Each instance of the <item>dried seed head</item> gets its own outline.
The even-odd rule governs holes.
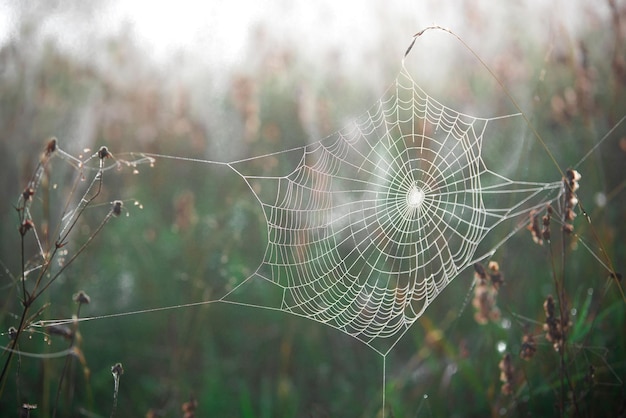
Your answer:
[[[500,380],[503,382],[507,382],[511,380],[510,378],[513,373],[514,369],[512,363],[512,359],[510,354],[506,353],[502,358],[499,363],[499,367],[501,374]]]
[[[552,206],[548,204],[546,208],[546,213],[542,218],[542,224],[541,233],[542,239],[549,242],[551,237],[550,227],[551,221],[551,219],[553,212]]]
[[[123,202],[120,200],[114,200],[116,201],[112,202],[112,212],[114,216],[120,216],[122,211],[123,206]]]
[[[498,321],[500,317],[500,311],[497,305],[497,297],[498,289],[503,281],[497,262],[493,261],[488,264],[489,269],[488,273],[482,264],[478,263],[474,263],[475,275],[474,298],[473,296],[472,305],[475,309],[474,317],[477,323],[482,325],[486,324],[490,321]]]
[[[525,360],[529,360],[533,357],[537,350],[537,345],[534,336],[531,334],[526,334],[523,336],[522,343],[520,353],[520,357]]]
[[[98,152],[98,156],[101,160],[112,157],[112,154],[111,154],[106,146],[102,146],[99,150]]]
[[[34,223],[32,220],[28,219],[27,219],[23,221],[19,228],[19,232],[23,237],[26,233],[32,229],[34,229]]]
[[[74,302],[82,304],[89,304],[90,302],[90,298],[85,292],[81,290],[73,295],[73,298]]]
[[[569,181],[573,182],[571,183],[577,182],[582,178],[581,174],[577,171],[573,169],[569,169],[566,171],[566,175]]]
[[[543,245],[542,231],[539,222],[539,216],[537,210],[531,210],[530,215],[529,213],[530,220],[529,224],[527,228],[531,233],[532,238],[535,243],[539,245]]]
[[[478,324],[483,325],[487,324],[489,321],[491,311],[494,304],[493,299],[485,282],[476,285],[474,289],[474,297],[472,301],[472,305],[475,309],[474,319]]]
[[[547,341],[551,342],[555,351],[560,351],[564,344],[566,339],[566,334],[571,325],[566,307],[562,307],[563,317],[560,318],[555,316],[555,303],[553,298],[550,294],[544,303],[544,309],[546,316],[546,320],[543,326],[544,331],[546,331],[545,337]],[[561,303],[566,303],[562,301]]]
[[[546,241],[550,241],[551,236],[550,231],[550,224],[551,218],[550,211],[548,211],[546,215],[543,216],[542,221],[542,226],[541,233],[542,239]]]
[[[552,295],[549,295],[546,299],[543,306],[544,307],[544,311],[547,318],[552,318],[554,317],[555,305],[554,300]]]
[[[196,397],[191,396],[189,401],[182,404],[181,410],[184,413],[183,418],[195,418],[196,414],[195,415],[198,404],[198,401],[194,398]]]
[[[36,404],[23,403],[20,408],[18,417],[23,418],[27,418],[31,416],[31,411],[38,409]]]
[[[74,332],[68,327],[63,325],[53,325],[48,327],[47,326],[46,331],[51,335],[55,335],[60,336],[65,339],[68,340],[72,340],[74,336]]]
[[[488,267],[489,265],[489,277],[494,288],[496,292],[498,291],[500,286],[504,283],[504,279],[502,273],[499,268],[499,264],[495,261],[490,261]]]
[[[57,150],[58,142],[56,137],[51,137],[48,141],[46,145],[44,153],[47,158],[49,156]]]
[[[508,383],[504,383],[501,388],[501,393],[504,395],[509,396],[513,394],[513,387],[512,383],[506,382]]]
[[[575,193],[579,188],[578,182],[582,176],[576,170],[568,169],[563,180],[564,186],[563,198],[564,216],[564,221],[563,231],[567,233],[573,232],[573,225],[570,223],[576,218],[575,208],[579,203]]]
[[[116,363],[115,365],[111,367],[111,372],[116,379],[120,377],[119,376],[123,375],[124,371],[123,367],[121,363]]]
[[[31,187],[27,187],[22,193],[23,200],[26,202],[31,200],[33,195],[35,194],[35,190]]]
[[[509,395],[513,394],[514,372],[514,368],[512,362],[511,355],[507,352],[500,361],[498,365],[501,373],[500,376],[500,380],[503,384],[501,391],[503,395]]]
[[[15,327],[11,326],[8,330],[8,335],[11,340],[13,340],[16,338],[17,334],[17,330]]]
[[[475,274],[475,278],[477,279],[481,279],[485,280],[487,277],[486,272],[483,265],[480,263],[478,262],[474,264]]]

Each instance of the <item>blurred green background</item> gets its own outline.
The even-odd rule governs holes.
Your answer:
[[[130,159],[130,152],[147,152],[227,162],[301,146],[330,134],[369,108],[393,81],[412,34],[434,21],[455,30],[487,63],[517,99],[554,157],[555,162],[521,119],[493,123],[485,137],[484,159],[493,170],[519,180],[559,181],[562,171],[576,163],[613,128],[608,137],[577,168],[583,175],[579,197],[592,220],[593,230],[581,215],[575,221],[576,231],[590,248],[573,239],[562,252],[556,238],[553,252],[536,245],[523,229],[495,254],[506,280],[496,299],[502,319],[480,326],[473,317],[471,268],[454,280],[386,357],[386,416],[559,416],[560,358],[543,336],[544,299],[555,292],[553,275],[565,278],[572,323],[566,367],[573,383],[566,396],[577,400],[578,410],[567,408],[564,415],[614,416],[625,411],[626,335],[624,295],[595,257],[606,251],[618,272],[624,268],[626,125],[617,123],[626,114],[625,3],[580,1],[560,7],[529,1],[499,7],[483,2],[416,4],[398,1],[384,6],[373,1],[346,6],[268,3],[266,13],[246,2],[228,7],[217,4],[202,12],[214,25],[187,46],[156,47],[169,26],[160,25],[156,42],[146,41],[141,12],[119,28],[106,20],[106,4],[2,4],[1,10],[13,23],[0,48],[0,165],[3,196],[0,208],[1,311],[3,347],[21,311],[19,278],[21,262],[15,206],[50,136],[56,136],[62,149],[75,156],[90,154],[105,144],[116,157]],[[71,295],[84,289],[92,301],[80,311],[83,318],[119,313],[126,315],[80,323],[80,348],[85,361],[73,360],[61,394],[59,416],[109,416],[113,402],[112,364],[123,363],[117,416],[183,416],[182,405],[192,397],[198,400],[196,416],[241,417],[372,417],[381,415],[383,358],[361,342],[319,323],[278,312],[232,305],[212,304],[153,312],[134,312],[216,299],[254,272],[263,257],[267,230],[260,206],[241,178],[224,166],[160,159],[152,166],[107,171],[99,206],[87,209],[72,237],[66,259],[91,235],[117,198],[125,201],[124,216],[112,220],[86,250],[36,304],[50,303],[37,319],[70,318],[77,310]],[[518,112],[490,74],[453,36],[434,31],[417,40],[408,69],[431,96],[457,110],[484,117]],[[0,400],[1,416],[14,416],[24,401],[39,406],[32,416],[50,417],[64,358],[39,359],[22,356],[13,365]],[[63,159],[54,159],[32,207],[37,227],[55,230],[78,172]],[[32,353],[54,353],[65,349],[68,341],[36,331],[23,337],[19,349]],[[506,351],[512,354],[516,375],[514,395],[501,395],[498,363]],[[536,335],[538,353],[528,362],[519,358],[524,333]],[[248,290],[258,302],[274,298],[271,288],[253,282]],[[515,223],[509,223],[489,237],[485,250],[502,238]],[[27,241],[27,266],[37,265],[35,242]],[[44,245],[53,245],[54,238],[40,233]]]

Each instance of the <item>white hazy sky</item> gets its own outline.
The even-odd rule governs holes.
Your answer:
[[[583,26],[596,14],[606,13],[606,3],[595,0],[512,0],[505,2],[495,2],[487,0],[444,1],[438,0],[359,0],[347,1],[325,0],[246,0],[208,1],[186,0],[169,1],[147,0],[115,0],[88,2],[75,0],[59,2],[46,6],[45,16],[39,16],[42,24],[38,29],[43,36],[56,38],[65,47],[83,54],[88,53],[91,41],[95,38],[130,30],[145,50],[158,60],[170,57],[173,52],[180,51],[192,52],[200,59],[216,62],[231,63],[241,60],[250,40],[250,29],[262,25],[277,40],[295,42],[310,50],[313,55],[329,47],[343,51],[360,51],[381,39],[382,33],[394,36],[389,48],[400,53],[410,40],[413,33],[430,24],[437,24],[451,28],[471,40],[471,34],[477,32],[494,34],[479,40],[484,48],[506,38],[508,30],[502,24],[510,24],[511,19],[528,33],[536,33],[541,37],[549,26],[555,31],[552,20],[558,21],[558,25],[569,30]],[[42,4],[31,0],[16,2],[0,0],[0,44],[18,33],[18,29],[25,15],[36,15]],[[474,22],[467,23],[468,10],[480,18]]]
[[[35,30],[39,39],[54,39],[59,47],[95,65],[111,66],[110,56],[98,52],[103,46],[102,40],[122,34],[132,35],[138,48],[170,77],[188,82],[208,72],[227,77],[231,72],[253,67],[254,57],[263,54],[255,49],[255,38],[261,32],[265,38],[264,48],[279,48],[283,44],[298,48],[299,56],[307,59],[307,68],[322,78],[325,72],[344,74],[378,91],[386,87],[414,33],[429,25],[436,24],[453,29],[487,61],[517,40],[547,46],[555,36],[571,36],[580,28],[593,25],[598,16],[608,14],[607,2],[596,0],[508,0],[504,2],[489,0],[285,0],[180,0],[172,1],[150,0],[104,0],[96,1],[68,0],[47,3],[34,0],[0,0],[0,46],[12,37],[20,36],[19,30],[24,22],[37,22]],[[428,53],[429,65],[418,66],[420,81],[440,83],[451,65],[435,65],[459,51],[447,49],[452,43],[437,43],[444,37],[429,36]],[[330,55],[340,56],[340,63],[331,69],[328,63]],[[213,81],[217,90],[224,82],[215,76]],[[129,77],[121,72],[116,72],[121,77]]]

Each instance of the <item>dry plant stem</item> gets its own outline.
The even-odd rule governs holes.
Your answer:
[[[24,328],[26,318],[28,311],[28,306],[25,304],[21,314],[20,321],[13,339],[11,341],[7,356],[2,371],[0,375],[0,397],[1,397],[5,386],[6,380],[5,378],[7,374],[8,370],[10,364],[21,333]]]
[[[562,229],[561,250],[561,279],[559,280],[554,259],[555,259],[551,240],[549,243],[549,250],[553,279],[559,307],[559,319],[562,336],[562,341],[558,351],[560,364],[559,366],[560,386],[559,407],[561,416],[565,416],[565,404],[567,397],[568,388],[572,395],[572,403],[576,412],[574,416],[580,416],[577,398],[572,381],[566,366],[565,356],[567,348],[567,340],[568,316],[566,315],[565,308],[566,303],[564,269],[565,264],[566,242],[567,235]]]
[[[27,292],[25,282],[25,261],[24,234],[21,234],[21,247],[22,291],[24,299],[22,301],[23,308],[16,334],[10,344],[7,357],[0,375],[0,396],[2,395],[6,381],[7,374],[16,346],[25,327],[27,315],[30,307],[35,301],[65,270],[85,249],[102,229],[111,217],[110,211],[105,218],[94,232],[80,248],[42,288],[37,290],[43,278],[48,272],[52,261],[60,248],[64,246],[69,235],[77,223],[84,210],[101,194],[103,171],[101,166],[85,194],[81,199],[80,210],[74,215],[71,223],[65,232],[57,240],[54,249],[44,262],[30,296]],[[44,162],[40,162],[29,184],[38,186],[45,166],[50,159],[46,158]],[[25,200],[22,208],[18,210],[20,225],[25,221],[25,214],[28,210],[29,202]],[[71,197],[77,189],[79,178],[69,194],[64,213],[67,211]],[[98,186],[96,191],[90,198],[84,199],[96,181]]]
[[[63,381],[69,367],[73,354],[71,351],[66,357],[62,371],[59,380],[55,400],[52,417],[55,418],[57,414],[58,404],[61,391],[63,385]],[[80,302],[77,309],[76,318],[77,320],[75,325],[68,349],[72,349],[75,343],[76,335],[78,325],[78,318],[80,318],[80,310],[82,305]]]
[[[38,292],[32,296],[33,300],[40,296],[65,270],[87,247],[105,226],[112,216],[111,212],[109,212],[97,228],[89,237],[81,247],[77,251],[68,261],[67,263],[63,265]]]
[[[57,390],[56,392],[54,404],[52,416],[54,418],[57,416],[57,412],[60,395],[65,375],[67,372],[72,354],[71,353],[66,356],[63,368],[61,374],[59,378]],[[68,348],[71,349],[73,345],[74,341],[72,340]]]
[[[16,378],[16,392],[17,400],[18,404],[20,404],[22,397],[21,399],[20,388],[20,379],[21,361],[21,357],[18,353],[17,359]]]
[[[0,390],[0,395],[2,394],[2,390],[4,387],[4,379],[10,362],[18,339],[25,327],[25,319],[29,309],[32,304],[63,272],[86,248],[111,218],[112,215],[110,211],[105,218],[94,232],[67,263],[40,289],[38,293],[32,295],[23,302],[24,307],[18,328],[14,339],[11,344],[8,356],[1,375],[0,376],[0,381],[2,381],[2,387]],[[48,262],[45,266],[40,275],[40,277],[45,274],[50,263]],[[53,255],[57,252],[55,251]]]
[[[16,347],[20,336],[24,326],[29,307],[32,302],[30,297],[26,289],[25,266],[25,242],[24,240],[25,232],[20,230],[20,242],[21,274],[20,279],[22,282],[22,300],[23,308],[19,324],[16,330],[16,333],[10,344],[8,353],[0,377],[0,396],[2,395],[6,382],[5,378]],[[44,169],[49,160],[49,155],[45,155],[43,160],[39,162],[36,169],[28,183],[28,188],[33,190],[39,186]],[[17,208],[19,225],[23,225],[26,220],[26,213],[28,213],[31,201],[29,197],[22,195],[23,200],[23,205]],[[45,266],[42,270],[46,270]]]
[[[103,173],[101,168],[96,174],[92,182],[83,196],[79,205],[81,206],[79,211],[75,215],[71,215],[74,219],[69,226],[64,234],[59,234],[59,237],[55,243],[56,246],[64,246],[67,238],[75,226],[82,213],[89,205],[93,200],[97,198],[101,191]],[[80,172],[69,194],[61,216],[63,218],[68,213],[68,209],[71,201],[71,198],[76,190],[83,174]],[[96,180],[98,183],[98,187],[93,196],[86,200],[85,197],[92,188]],[[60,228],[60,223],[55,234],[56,236],[58,233],[58,228]]]
[[[569,318],[569,312],[566,312],[567,306],[567,296],[565,292],[565,277],[566,245],[568,235],[561,227],[561,233],[562,237],[561,242],[561,282],[560,293],[557,293],[559,302],[559,309],[561,326],[563,337],[562,349],[560,351],[560,365],[562,376],[561,386],[562,388],[562,400],[564,403],[567,395],[567,388],[571,392],[572,402],[575,412],[575,416],[581,416],[579,409],[578,400],[572,379],[566,365],[565,357],[568,346]],[[567,386],[564,385],[563,379],[567,381]],[[563,219],[564,223],[567,220]]]
[[[27,295],[25,280],[26,282],[25,275],[25,249],[24,236],[22,235],[20,240],[21,244],[21,274],[20,276],[22,284],[22,290],[23,296],[22,300],[25,304],[28,298]]]
[[[564,407],[567,393],[566,389],[565,380],[566,369],[565,360],[566,343],[567,339],[566,330],[564,305],[565,301],[565,269],[566,247],[565,241],[566,239],[566,234],[562,231],[561,248],[561,287],[555,289],[557,295],[559,306],[559,312],[560,316],[559,321],[561,323],[562,343],[559,353],[560,360],[561,400],[561,414],[565,416],[565,411]],[[577,405],[575,401],[573,405]]]
[[[521,367],[524,381],[526,385],[528,388],[528,393],[531,394],[533,393],[533,388],[531,385],[529,377],[528,379],[528,374],[526,368],[526,366],[523,361]],[[527,401],[528,405],[528,410],[532,410],[531,406],[533,397],[529,396]]]
[[[46,270],[59,249],[63,247],[67,244],[67,239],[69,235],[74,228],[83,212],[100,194],[102,187],[102,171],[99,169],[93,182],[98,181],[98,188],[92,197],[86,200],[81,197],[81,209],[72,217],[74,218],[65,232],[56,240],[54,249],[52,253],[45,262]],[[87,241],[79,250],[48,282],[38,293],[37,290],[42,280],[45,275],[43,270],[38,277],[32,292],[34,296],[33,299],[39,296],[75,259],[91,241],[102,228],[110,216],[107,216],[104,221],[93,234],[89,237]],[[76,186],[72,190],[70,195],[74,193]],[[93,183],[92,183],[86,193],[90,190]],[[65,209],[63,213],[67,212]]]

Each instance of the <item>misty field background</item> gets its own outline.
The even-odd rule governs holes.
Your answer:
[[[148,312],[143,311],[216,299],[252,273],[262,259],[268,233],[260,206],[241,178],[222,166],[167,159],[105,172],[98,201],[86,209],[49,271],[57,271],[94,232],[116,199],[124,202],[123,215],[112,219],[30,309],[31,321],[72,318],[78,306],[71,298],[82,289],[91,298],[79,315],[95,319],[72,325],[74,354],[64,370],[66,356],[30,357],[19,352],[49,355],[68,349],[68,339],[41,328],[26,327],[2,384],[0,407],[3,416],[24,416],[23,404],[37,405],[30,416],[89,416],[110,416],[113,405],[113,364],[123,363],[115,416],[368,417],[382,416],[382,390],[386,395],[385,417],[492,416],[615,416],[625,415],[626,329],[623,281],[598,263],[608,255],[615,273],[624,270],[626,222],[626,124],[619,122],[626,114],[626,6],[622,1],[584,1],[547,7],[531,1],[493,8],[485,2],[466,2],[463,6],[393,2],[385,6],[372,1],[348,7],[322,3],[318,8],[269,2],[268,12],[216,5],[204,14],[216,26],[166,49],[142,39],[141,12],[129,21],[107,23],[107,2],[89,7],[78,1],[65,4],[2,3],[0,10],[13,22],[0,47],[0,165],[3,196],[0,205],[0,313],[2,346],[7,347],[22,310],[21,272],[40,265],[39,249],[31,234],[21,243],[16,207],[50,137],[56,137],[60,148],[74,157],[92,155],[103,145],[120,160],[151,153],[227,162],[302,146],[332,133],[371,107],[395,78],[413,34],[434,21],[455,31],[489,66],[516,99],[554,157],[554,161],[521,118],[496,123],[485,135],[484,156],[491,169],[515,179],[549,182],[582,159],[579,198],[592,223],[581,212],[574,222],[576,237],[553,230],[554,245],[537,246],[524,228],[493,255],[506,279],[496,295],[500,318],[483,324],[476,320],[471,268],[456,278],[386,357],[386,385],[382,387],[383,359],[366,345],[323,324],[279,312],[219,303]],[[415,79],[433,98],[468,114],[488,117],[518,112],[497,82],[467,49],[447,33],[429,32],[417,40],[407,65]],[[53,157],[32,202],[32,215],[44,250],[53,247],[68,195],[78,205],[81,172],[65,159]],[[557,284],[562,284],[571,323],[563,356],[546,340],[544,303]],[[506,352],[511,354],[514,370],[512,394],[503,393],[500,363]],[[250,289],[255,303],[276,297],[265,286]],[[530,334],[536,350],[529,359],[520,358]],[[501,230],[484,245],[488,248],[508,233]]]

